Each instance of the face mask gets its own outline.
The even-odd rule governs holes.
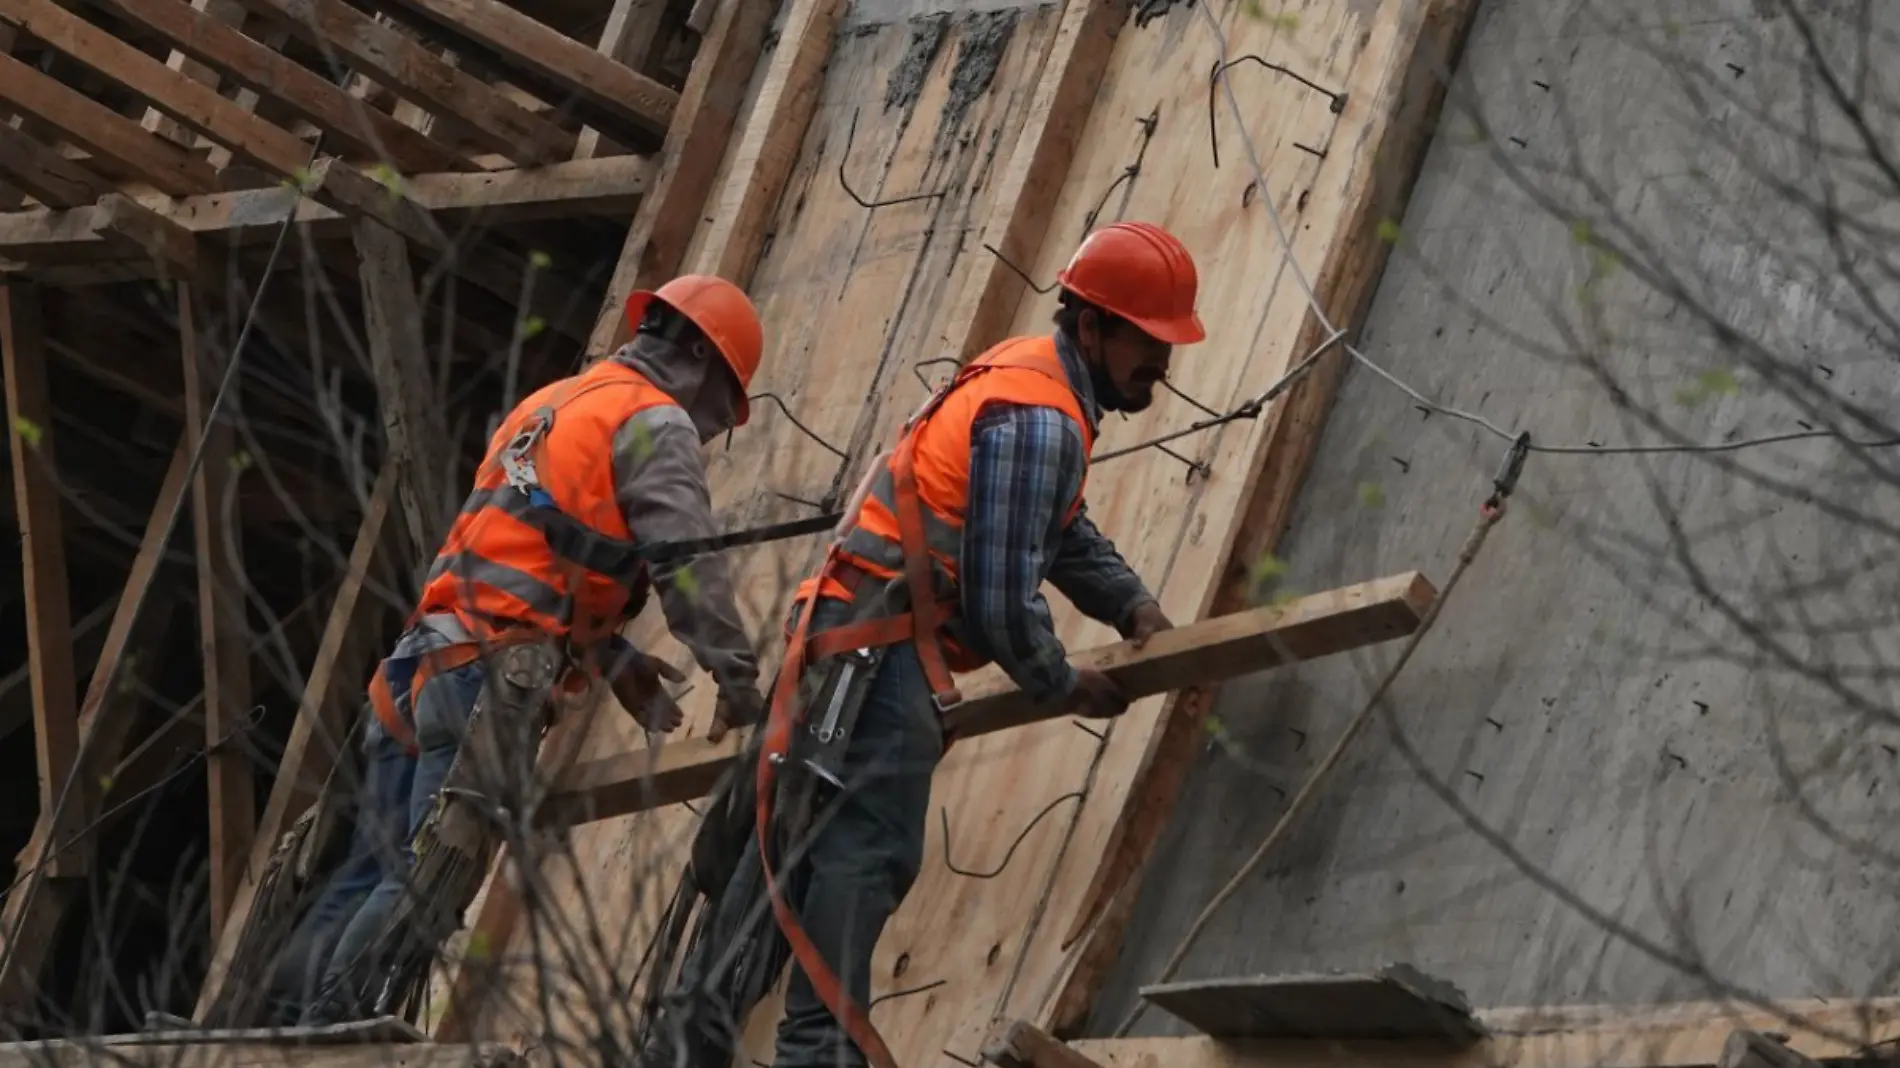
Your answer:
[[[1085,357],[1084,361],[1097,403],[1106,411],[1130,413],[1143,411],[1151,405],[1153,400],[1152,390],[1146,398],[1136,399],[1125,394],[1116,387],[1101,358],[1090,359]]]

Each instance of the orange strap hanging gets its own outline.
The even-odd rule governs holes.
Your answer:
[[[780,888],[772,864],[772,825],[773,797],[777,766],[789,753],[796,712],[796,696],[807,657],[807,641],[820,585],[814,582],[800,603],[799,619],[789,638],[786,656],[773,689],[756,775],[756,827],[761,863],[775,920],[817,996],[875,1068],[896,1068],[894,1057],[862,1007],[855,1003],[803,928]],[[828,569],[835,560],[835,547],[827,555],[822,568]]]

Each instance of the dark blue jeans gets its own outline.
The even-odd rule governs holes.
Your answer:
[[[391,859],[401,855],[404,845],[401,814],[406,814],[417,762],[392,742],[370,713],[369,718],[365,767],[357,789],[355,822],[348,855],[339,868],[332,872],[317,900],[300,921],[280,955],[278,968],[271,980],[271,1023],[283,1026],[294,1025],[314,1001],[341,933],[379,882]]]
[[[869,1006],[872,955],[883,928],[913,884],[922,864],[932,774],[943,751],[943,734],[920,663],[910,643],[890,648],[866,697],[846,753],[843,778],[848,788],[834,803],[820,805],[812,821],[818,830],[798,871],[778,873],[802,925],[851,998],[861,1007]],[[702,979],[759,907],[766,909],[760,922],[777,937],[765,890],[755,837],[719,902],[710,931],[683,965],[679,990],[669,1001],[669,1012],[697,1043],[707,1043],[724,1052],[726,1061],[692,1068],[726,1068],[736,1035],[753,1004],[731,1004],[725,974],[709,987]],[[865,1060],[818,997],[800,968],[794,967],[777,1039],[776,1068],[835,1068],[865,1065]]]
[[[336,932],[333,947],[324,952],[328,938],[312,943],[320,948],[307,958],[306,974],[318,974],[317,997],[309,1000],[299,1022],[311,1026],[367,1013],[367,1001],[387,964],[379,936],[407,888],[406,879],[414,861],[413,842],[452,766],[485,680],[485,666],[478,661],[434,676],[412,698],[418,753],[412,757],[372,716],[365,741],[366,775],[350,855],[311,911],[314,922]],[[398,644],[397,656],[417,655],[442,643],[425,638]]]

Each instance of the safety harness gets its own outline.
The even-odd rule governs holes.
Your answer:
[[[774,685],[756,773],[756,831],[763,871],[775,920],[814,991],[875,1068],[897,1068],[892,1053],[863,1008],[855,1003],[801,925],[774,873],[773,826],[774,791],[778,767],[788,759],[799,712],[797,699],[802,673],[816,662],[851,651],[880,648],[908,640],[914,645],[939,715],[961,703],[939,632],[957,609],[954,588],[944,597],[934,588],[925,507],[918,492],[915,465],[916,445],[926,424],[955,390],[985,372],[1018,367],[1048,374],[1045,361],[1004,355],[964,367],[908,420],[887,464],[889,499],[897,523],[908,609],[894,614],[875,615],[884,605],[856,600],[851,620],[812,634],[812,621],[827,578],[865,574],[841,555],[855,547],[851,531],[831,543],[816,580],[806,583],[794,608],[784,663]]]
[[[711,552],[823,531],[835,525],[841,516],[834,514],[685,541],[642,543],[601,533],[563,511],[543,483],[539,473],[548,462],[548,439],[559,408],[596,389],[613,386],[632,387],[637,380],[617,377],[570,385],[536,410],[494,458],[506,481],[494,492],[491,504],[539,530],[567,578],[570,593],[578,588],[583,572],[592,572],[629,589],[628,615],[636,614],[650,592],[650,566]],[[413,699],[436,674],[453,671],[501,649],[549,638],[533,625],[502,626],[487,637],[450,644],[416,656],[383,660],[370,680],[368,694],[373,710],[389,733],[412,755],[418,752],[412,724]],[[582,692],[598,673],[595,634],[567,643],[567,670],[557,688],[570,695]],[[405,625],[414,628],[426,615],[419,606]]]

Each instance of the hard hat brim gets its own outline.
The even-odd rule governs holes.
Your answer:
[[[1148,335],[1170,345],[1186,345],[1197,344],[1205,339],[1205,329],[1197,313],[1191,313],[1187,318],[1151,319],[1128,319],[1131,323]]]
[[[659,298],[655,291],[639,290],[630,294],[626,302],[625,309],[630,331],[637,333],[640,323],[650,305]],[[736,372],[730,365],[730,358],[721,350],[721,365],[728,373],[730,382],[737,395],[734,428],[747,425],[750,415],[749,400]]]

